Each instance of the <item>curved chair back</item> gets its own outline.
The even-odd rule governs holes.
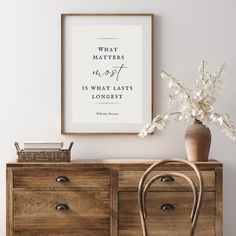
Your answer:
[[[193,194],[193,202],[192,209],[190,217],[191,225],[191,229],[190,236],[193,236],[198,218],[199,212],[201,205],[203,194],[203,181],[202,174],[194,163],[186,160],[180,159],[168,159],[166,160],[162,160],[158,161],[149,167],[145,172],[141,178],[139,183],[138,190],[138,198],[139,210],[141,221],[143,236],[148,236],[148,232],[146,222],[147,217],[146,202],[146,197],[148,190],[151,186],[154,183],[161,178],[168,176],[181,178],[188,182],[191,187]],[[186,175],[182,173],[176,172],[169,172],[162,171],[164,172],[159,173],[146,182],[146,180],[152,171],[154,171],[158,166],[162,164],[168,163],[170,162],[179,163],[183,163],[191,167],[194,171],[197,177],[199,186],[199,190],[198,193],[195,185],[192,179]]]

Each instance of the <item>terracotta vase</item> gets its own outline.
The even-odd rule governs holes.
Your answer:
[[[185,136],[185,144],[188,160],[191,161],[197,162],[198,161],[208,161],[208,157],[210,148],[211,140],[211,134],[210,129],[197,120],[195,120],[195,122],[186,129]]]

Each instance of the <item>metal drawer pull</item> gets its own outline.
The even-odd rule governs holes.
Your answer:
[[[172,204],[166,203],[167,204],[163,204],[161,207],[161,210],[165,210],[163,211],[168,210],[174,210],[175,208]]]
[[[62,183],[69,182],[69,178],[65,176],[59,176],[56,178],[56,182],[61,182]]]
[[[164,176],[161,178],[161,182],[173,182],[176,180],[171,176]]]
[[[69,210],[69,206],[66,204],[59,204],[54,208],[57,210]]]

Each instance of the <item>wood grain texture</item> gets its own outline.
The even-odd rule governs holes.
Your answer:
[[[7,163],[7,236],[104,236],[141,236],[141,228],[137,204],[137,183],[140,174],[144,172],[155,160],[81,160],[69,163]],[[189,212],[192,196],[185,184],[178,181],[175,188],[171,185],[156,186],[150,190],[151,208],[147,213],[156,215],[149,224],[154,224],[150,231],[150,236],[188,236],[188,218],[183,217]],[[216,161],[195,163],[203,173],[205,185],[205,196],[198,223],[196,236],[222,236],[222,164]],[[180,164],[171,163],[159,167],[161,171],[184,171],[192,175],[189,168]],[[174,204],[177,209],[173,212],[159,212],[160,204],[167,201]],[[61,212],[54,209],[57,203],[67,203],[71,210]],[[67,175],[71,182],[63,183],[57,183],[54,178]]]
[[[154,230],[150,230],[149,232],[149,236],[189,236],[189,230],[178,229],[177,231],[175,230],[157,230],[159,231]],[[141,231],[139,230],[120,230],[119,232],[119,236],[143,236]],[[209,229],[207,230],[196,230],[195,235],[196,236],[215,236],[214,230]]]
[[[86,228],[105,229],[109,229],[110,213],[110,196],[109,192],[93,191],[87,192],[73,191],[16,191],[14,195],[14,229],[39,229],[52,228],[57,229],[66,227],[73,228]],[[56,210],[55,207],[59,204],[65,204],[70,208],[67,210]]]
[[[190,230],[191,226],[190,220],[190,216],[193,199],[192,193],[190,192],[178,193],[180,192],[149,192],[147,195],[147,227],[150,232],[156,232],[156,235],[179,235],[180,231],[184,235],[189,235]],[[126,231],[135,231],[137,234],[137,236],[142,235],[138,207],[137,192],[119,192],[119,235],[121,236],[126,235]],[[202,205],[196,230],[207,233],[205,235],[211,236],[215,235],[214,224],[215,226],[215,203],[214,205],[215,198],[215,194],[212,192],[206,192],[204,196]],[[174,210],[164,211],[160,209],[162,205],[167,203],[172,204],[175,208]],[[210,235],[209,232],[213,232]]]
[[[216,235],[223,235],[223,218],[222,220],[223,214],[223,201],[222,197],[223,193],[222,191],[223,189],[223,184],[222,173],[223,175],[222,169],[218,168],[216,168],[216,180],[215,178],[216,184],[216,214],[215,227]]]
[[[144,173],[143,171],[120,171],[119,174],[119,187],[135,187],[137,188],[139,181],[141,177]],[[153,186],[153,187],[157,187],[161,189],[170,188],[186,188],[190,189],[188,183],[181,178],[175,177],[174,180],[176,181],[172,182],[165,182],[157,181]],[[204,179],[204,185],[205,189],[210,188],[215,188],[215,172],[213,171],[202,171],[203,181]],[[196,174],[192,171],[177,171],[186,175],[192,179],[198,188],[198,183]],[[147,181],[152,177],[162,172],[158,171],[154,171],[147,180]],[[168,170],[164,172],[168,173]]]
[[[111,236],[118,236],[118,170],[117,168],[113,168],[112,170],[111,168]]]
[[[33,168],[41,168],[39,167],[46,168],[71,168],[69,169],[78,168],[106,168],[121,168],[124,170],[135,170],[133,169],[140,170],[138,169],[144,170],[154,163],[161,159],[85,159],[79,158],[73,162],[63,163],[52,163],[48,162],[40,163],[25,163],[13,162],[7,163],[7,167],[17,168],[21,167],[26,169]],[[215,170],[217,167],[221,168],[222,164],[215,160],[210,160],[207,162],[194,162],[200,170]],[[164,169],[169,170],[180,170],[177,168],[183,169],[183,165],[175,162],[176,163],[169,163],[159,166]],[[186,171],[187,167],[184,167]],[[192,168],[187,168],[190,170]]]
[[[14,222],[13,217],[13,181],[13,173],[11,168],[8,168],[6,171],[6,207],[6,235],[8,236],[12,236],[13,234],[13,226]]]
[[[58,170],[51,169],[47,170],[14,170],[14,188],[26,187],[33,188],[41,187],[45,188],[46,187],[61,188],[82,187],[87,187],[85,188],[94,187],[100,188],[98,187],[110,187],[110,169],[92,170],[64,170],[62,169]],[[68,182],[62,183],[56,181],[56,178],[60,176],[66,176],[69,180]]]
[[[35,230],[28,230],[30,229],[24,230],[15,230],[14,232],[14,236],[110,236],[110,234],[109,230],[89,229],[72,229],[67,228],[63,229],[60,229],[60,231],[54,229],[50,230],[51,229],[43,230],[45,229]]]

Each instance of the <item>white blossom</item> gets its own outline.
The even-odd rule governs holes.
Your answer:
[[[169,108],[170,112],[168,113],[159,114],[155,117],[153,119],[151,123],[146,125],[140,133],[139,136],[144,137],[152,133],[156,130],[162,130],[167,127],[168,124],[171,117],[174,117],[178,121],[194,122],[194,120],[198,120],[205,124],[214,124],[221,127],[222,131],[230,138],[235,141],[236,139],[236,129],[233,121],[231,121],[227,113],[223,114],[216,113],[214,110],[214,105],[216,100],[216,96],[221,93],[223,81],[222,80],[222,73],[225,68],[225,63],[221,66],[218,72],[211,74],[208,69],[208,65],[206,61],[202,61],[199,67],[199,76],[196,80],[195,88],[193,89],[188,88],[182,81],[176,79],[176,78],[164,71],[160,74],[162,78],[168,81],[168,86],[170,90],[169,99]]]

